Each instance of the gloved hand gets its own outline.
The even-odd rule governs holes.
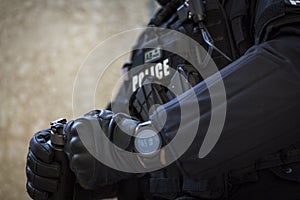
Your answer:
[[[58,187],[60,187],[59,183],[63,175],[62,168],[59,163],[55,161],[55,153],[50,144],[50,135],[51,133],[50,129],[45,129],[35,134],[31,140],[30,143],[26,167],[27,181],[26,185],[29,196],[33,199],[39,200],[54,199],[61,199],[62,197],[58,196],[57,192]],[[118,186],[116,184],[110,185],[101,184],[105,186],[96,188],[96,190],[86,190],[82,188],[76,184],[76,188],[73,195],[77,198],[82,199],[94,199],[111,198],[116,196],[118,192],[117,190]],[[69,180],[70,184],[76,180]],[[70,177],[73,179],[76,177]]]
[[[115,170],[103,164],[94,157],[89,151],[98,152],[97,148],[104,148],[97,137],[101,131],[111,140],[119,133],[121,132],[115,124],[114,114],[110,111],[104,110],[96,110],[90,112],[83,116],[73,121],[68,122],[64,129],[64,133],[66,137],[65,153],[66,152],[70,161],[70,168],[75,173],[77,180],[81,186],[87,189],[95,189],[104,186],[113,184],[118,182],[131,176],[131,174]],[[131,138],[125,134],[124,134],[126,138],[121,139],[122,141],[117,145],[118,141],[115,141],[116,145],[125,147]],[[133,133],[138,122],[130,119],[127,127]],[[110,157],[109,149],[105,149],[102,151],[107,151],[107,155]],[[127,143],[123,141],[128,141]]]
[[[50,129],[45,129],[35,134],[31,140],[28,154],[27,159],[26,171],[27,177],[27,181],[26,188],[27,186],[27,191],[31,198],[40,200],[41,199],[49,199],[52,193],[57,190],[60,174],[60,165],[54,161],[54,152],[49,144],[50,136]]]

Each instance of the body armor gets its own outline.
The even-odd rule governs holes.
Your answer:
[[[175,30],[185,34],[201,44],[208,52],[219,70],[226,66],[243,55],[252,46],[268,40],[280,33],[282,27],[292,23],[299,24],[299,8],[294,1],[273,0],[267,1],[230,0],[226,1],[208,0],[204,2],[205,16],[204,25],[214,44],[220,51],[210,51],[210,47],[205,40],[197,23],[192,18],[182,19],[185,12],[178,9],[186,3],[190,4],[194,1],[171,0],[167,3],[163,2],[163,7],[149,23],[148,27],[157,27]],[[153,109],[168,102],[177,97],[169,89],[161,84],[152,84],[157,79],[165,85],[169,86],[177,73],[185,77],[192,87],[204,80],[198,72],[208,70],[204,61],[206,55],[199,55],[195,49],[190,56],[199,56],[199,65],[195,66],[176,54],[160,49],[166,44],[159,38],[164,38],[164,35],[156,35],[146,31],[140,38],[134,49],[131,62],[122,67],[130,74],[130,81],[125,81],[113,105],[118,112],[128,112],[123,108],[129,106],[129,114],[143,121],[147,121]],[[207,199],[226,199],[236,188],[244,184],[258,181],[258,173],[272,168],[273,172],[278,174],[276,168],[283,165],[279,158],[284,155],[272,156],[265,158],[258,163],[245,169],[231,171],[218,178],[196,181],[186,176],[181,170],[177,163],[173,164],[162,170],[141,176],[137,182],[143,182],[144,187],[144,195],[151,199],[189,199],[193,197]],[[181,88],[182,94],[190,88],[179,82],[176,87]],[[150,42],[157,44],[157,48],[149,49],[144,47]],[[300,161],[295,155],[290,164]],[[168,41],[177,40],[170,36]],[[292,148],[294,153],[299,151]],[[146,66],[138,70],[139,66]],[[185,11],[188,15],[190,10]],[[130,98],[121,98],[125,96]]]

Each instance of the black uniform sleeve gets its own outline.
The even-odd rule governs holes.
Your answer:
[[[197,134],[193,142],[186,152],[181,156],[179,160],[187,174],[195,178],[201,178],[222,173],[230,169],[243,167],[253,163],[258,159],[270,153],[275,152],[300,140],[300,65],[300,50],[299,46],[300,42],[300,36],[287,35],[278,37],[255,46],[248,50],[246,54],[226,67],[220,72],[225,86],[227,102],[226,120],[220,137],[217,143],[210,153],[205,157],[200,159],[198,155],[202,143],[205,136],[212,116],[211,103],[211,98],[218,98],[219,93],[209,94],[208,87],[212,87],[215,84],[206,84],[202,82],[194,87],[197,99],[190,98],[190,91],[186,92],[179,98],[175,99],[161,107],[151,117],[154,122],[160,117],[161,113],[167,113],[167,118],[164,128],[165,133],[170,139],[176,135],[176,130],[175,128],[180,121],[180,109],[191,110],[181,116],[181,120],[189,123],[181,123],[182,131],[185,134],[178,135],[184,140],[190,134],[189,129],[190,126],[199,123]],[[198,113],[194,112],[190,105],[195,105],[193,101],[197,101],[200,108],[200,119]],[[209,78],[212,83],[221,81],[218,75],[214,75]],[[214,111],[218,114],[219,110],[217,105]],[[221,107],[225,102],[219,102]],[[180,105],[178,99],[182,99]]]

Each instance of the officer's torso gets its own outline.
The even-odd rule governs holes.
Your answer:
[[[285,19],[287,6],[292,6],[297,1],[271,0],[207,0],[205,6],[207,15],[204,23],[215,45],[219,49],[232,60],[230,61],[216,51],[208,52],[209,47],[204,40],[198,25],[191,20],[180,21],[177,10],[182,4],[180,0],[175,0],[164,6],[149,23],[149,27],[155,27],[174,30],[186,35],[201,45],[206,51],[206,53],[210,53],[215,66],[220,70],[230,63],[244,55],[250,47],[272,38],[281,27],[288,23]],[[125,70],[129,73],[129,80],[126,80],[114,104],[117,112],[128,112],[141,120],[147,120],[153,105],[157,106],[166,103],[177,96],[169,90],[176,72],[183,73],[190,83],[191,87],[204,80],[200,73],[209,73],[209,63],[206,67],[203,62],[205,55],[201,54],[193,47],[187,46],[181,48],[184,49],[192,49],[187,57],[199,57],[198,66],[194,66],[182,56],[179,56],[169,50],[173,44],[176,49],[176,37],[170,33],[162,31],[155,34],[146,31],[140,38],[134,49],[131,63],[124,66]],[[146,181],[150,190],[159,186],[162,180],[170,185],[170,187],[164,187],[165,193],[153,194],[157,199],[162,198],[167,198],[171,199],[181,194],[189,193],[182,188],[197,187],[204,189],[203,183],[194,183],[187,178],[182,176],[178,170],[176,165],[174,164],[163,170],[147,175]],[[218,198],[223,193],[220,190],[224,189],[224,182],[216,180],[214,188],[206,188],[206,191],[199,192],[203,197],[212,198]],[[186,89],[182,86],[182,94]],[[298,16],[298,19],[294,21],[300,21]],[[148,182],[151,178],[151,184]]]

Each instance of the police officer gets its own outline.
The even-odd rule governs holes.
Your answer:
[[[162,7],[150,22],[148,27],[161,27],[175,30],[191,37],[207,49],[220,72],[210,71],[211,61],[206,62],[204,54],[199,68],[180,56],[160,50],[174,39],[167,33],[155,33],[146,31],[140,37],[132,56],[132,62],[122,67],[131,72],[131,81],[125,82],[117,97],[106,110],[95,110],[65,125],[64,130],[66,137],[65,151],[69,159],[70,167],[83,190],[82,194],[88,191],[89,198],[97,199],[118,196],[119,199],[289,199],[300,199],[300,123],[300,65],[300,2],[293,0],[209,0],[205,1],[197,0],[160,0]],[[51,199],[58,188],[61,166],[53,159],[54,151],[49,144],[50,130],[46,129],[35,134],[31,141],[26,170],[28,179],[27,190],[32,199]],[[175,95],[167,89],[151,82],[152,78],[164,80],[166,85],[170,84],[176,75],[171,73],[171,68],[185,76],[193,87],[182,91],[180,97]],[[172,150],[177,148],[170,144],[177,136],[183,144],[187,138],[193,138],[192,142],[184,152],[178,156]],[[216,140],[216,144],[207,141],[207,131],[218,125],[222,125],[221,136],[217,135],[218,129],[212,129],[212,134],[219,137],[209,137],[209,141]],[[214,87],[222,81],[226,92],[226,102],[222,97],[222,90],[212,93]],[[215,117],[222,119],[222,110],[225,106],[226,115],[224,122],[220,119],[211,125],[211,121]],[[118,153],[123,150],[136,154],[132,157],[123,157]],[[154,40],[158,48],[148,49],[146,44]],[[139,70],[132,70],[145,63],[150,63],[150,67]],[[112,147],[101,135],[109,139],[116,146]],[[201,113],[195,111],[194,105],[199,105]],[[201,75],[208,74],[208,78],[203,81]],[[192,51],[192,57],[197,57],[197,51]],[[126,170],[119,170],[118,166],[125,167]],[[156,71],[154,63],[159,63]],[[195,131],[190,131],[192,127],[196,127]],[[129,113],[125,114],[127,109],[129,105]],[[143,84],[150,80],[151,84]],[[132,173],[136,168],[138,173]],[[161,106],[152,108],[157,104]]]

